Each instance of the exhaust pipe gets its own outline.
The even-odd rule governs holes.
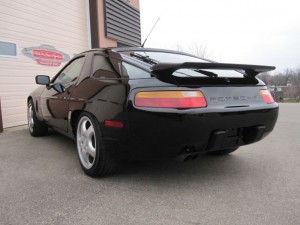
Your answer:
[[[180,152],[178,156],[177,156],[174,158],[178,161],[185,162],[190,160],[194,160],[198,157],[200,153],[194,148],[186,147],[188,148],[185,148]]]

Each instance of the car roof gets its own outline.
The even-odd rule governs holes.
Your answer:
[[[214,61],[197,56],[187,53],[179,51],[173,50],[164,49],[154,48],[133,47],[113,47],[111,48],[96,48],[85,51],[78,54],[79,55],[90,52],[101,52],[110,51],[119,53],[132,51],[136,51],[155,52],[160,52],[178,54],[185,55],[198,58],[204,60],[212,62]]]

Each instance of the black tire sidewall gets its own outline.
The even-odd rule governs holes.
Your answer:
[[[28,102],[28,108],[31,106],[32,107],[33,115],[33,119],[34,123],[33,125],[32,132],[29,127],[29,122],[27,117],[27,120],[28,126],[30,134],[34,137],[38,137],[47,134],[48,128],[43,122],[39,121],[36,115],[34,104],[32,99],[31,98]],[[27,115],[28,113],[28,109],[27,110]],[[28,118],[28,115],[27,116]]]

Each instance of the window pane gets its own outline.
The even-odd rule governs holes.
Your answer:
[[[0,41],[0,55],[15,56],[17,56],[17,52],[16,45],[15,43],[6,42],[2,41]]]
[[[75,60],[62,71],[58,77],[57,76],[56,82],[61,82],[66,83],[71,82],[76,80],[76,79],[80,74],[83,67],[84,61],[85,58],[83,57],[80,58]]]
[[[93,67],[93,76],[96,78],[108,79],[115,78],[119,78],[118,73],[118,68],[119,62],[116,60],[111,60],[107,57],[100,55],[96,55],[94,56]]]
[[[138,68],[139,67],[133,66],[131,65],[126,63],[122,63],[122,75],[131,79],[140,78],[150,78],[150,73],[147,72],[143,70]]]

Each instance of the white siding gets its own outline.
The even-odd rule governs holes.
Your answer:
[[[68,0],[64,1],[58,0],[51,0],[46,1],[42,0],[0,0],[0,40],[13,42],[17,44],[17,57],[6,57],[0,56],[0,94],[4,128],[28,123],[26,122],[26,100],[29,93],[37,86],[35,83],[35,75],[40,74],[44,74],[52,76],[66,63],[64,62],[58,67],[50,67],[37,64],[34,60],[22,54],[22,49],[30,47],[37,47],[41,45],[50,45],[67,54],[72,58],[74,54],[89,49],[87,11],[87,0]]]

